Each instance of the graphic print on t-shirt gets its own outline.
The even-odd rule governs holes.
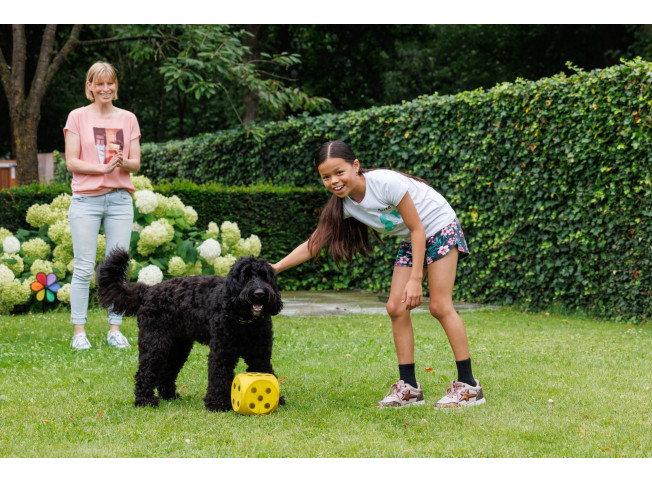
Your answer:
[[[104,128],[93,127],[95,144],[100,164],[105,164],[116,154],[123,149],[124,143],[124,135],[122,129]]]
[[[401,220],[399,211],[395,209],[389,213],[382,213],[380,217],[380,221],[385,225],[385,230],[389,232],[392,231]]]

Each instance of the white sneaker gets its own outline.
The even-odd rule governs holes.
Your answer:
[[[465,383],[454,381],[451,382],[451,386],[447,390],[447,395],[440,399],[434,406],[436,409],[468,407],[484,404],[485,400],[482,387],[476,378],[476,386],[471,386]]]
[[[107,341],[108,345],[113,347],[120,348],[127,348],[131,347],[128,341],[124,335],[118,330],[118,331],[109,332],[107,335]]]
[[[396,383],[392,384],[389,391],[383,400],[379,401],[375,406],[383,408],[388,407],[403,407],[413,405],[420,405],[425,403],[422,389],[419,383],[417,383],[417,389],[401,380]]]
[[[72,343],[72,349],[83,350],[89,349],[92,347],[86,336],[86,332],[82,332],[73,336]]]

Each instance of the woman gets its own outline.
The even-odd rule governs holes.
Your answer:
[[[73,194],[69,212],[74,254],[74,270],[71,285],[71,320],[74,326],[72,347],[80,350],[92,347],[85,333],[90,285],[95,266],[99,230],[102,224],[106,238],[106,254],[116,246],[129,250],[133,220],[133,204],[131,194],[135,191],[129,174],[137,172],[140,166],[140,130],[135,114],[113,106],[113,101],[118,99],[118,81],[114,68],[106,62],[97,62],[88,69],[85,88],[86,96],[92,104],[73,110],[69,115],[64,129],[65,141],[65,156],[68,171],[73,172],[72,187]],[[109,331],[106,339],[110,346],[121,348],[131,347],[120,330],[123,317],[108,310]]]

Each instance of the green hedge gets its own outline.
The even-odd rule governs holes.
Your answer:
[[[460,265],[456,297],[492,303],[520,303],[536,308],[559,304],[611,317],[646,319],[651,315],[650,225],[652,184],[651,90],[652,64],[636,59],[608,69],[499,85],[488,91],[465,92],[454,96],[430,96],[398,105],[313,117],[302,117],[262,126],[260,136],[249,135],[243,130],[226,131],[172,143],[143,145],[143,174],[155,179],[180,177],[201,183],[210,180],[233,186],[263,181],[301,186],[320,186],[311,158],[321,142],[327,139],[343,139],[352,145],[364,167],[383,166],[403,170],[429,180],[454,206],[465,230],[473,255]],[[387,289],[389,281],[377,283],[376,274],[386,280],[386,260],[378,260],[365,279],[366,263],[355,263],[349,270],[354,280],[364,281],[357,288]],[[322,270],[324,285],[344,283],[329,270]],[[389,256],[392,243],[382,249]]]

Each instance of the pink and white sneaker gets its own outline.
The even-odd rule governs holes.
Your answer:
[[[486,402],[484,398],[482,388],[478,380],[476,378],[476,387],[457,381],[452,381],[451,385],[447,390],[447,395],[434,404],[435,409],[468,407],[483,404]]]
[[[419,383],[417,383],[417,389],[401,380],[396,383],[392,384],[389,391],[383,400],[380,401],[375,405],[382,408],[387,407],[404,407],[412,405],[420,405],[425,403],[422,389]]]

